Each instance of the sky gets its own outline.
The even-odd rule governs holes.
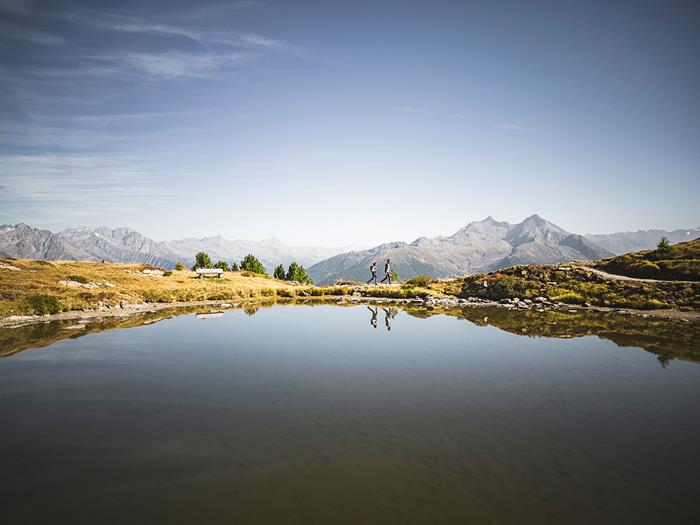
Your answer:
[[[220,234],[233,239],[276,238],[293,245],[362,246],[452,233],[472,221],[490,217],[516,223],[534,212],[574,233],[599,233],[654,228],[674,229],[700,226],[700,6],[697,2],[443,1],[153,1],[0,0],[0,223],[24,223],[54,231],[73,226],[128,226],[156,240]]]

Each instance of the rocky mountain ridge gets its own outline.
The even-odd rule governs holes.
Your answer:
[[[112,229],[107,227],[91,228],[83,227],[66,229],[56,233],[31,227],[22,223],[14,225],[0,225],[0,255],[25,259],[103,261],[122,263],[142,263],[168,268],[173,268],[176,262],[182,262],[188,266],[194,263],[194,255],[201,250],[207,252],[213,261],[222,260],[236,263],[249,253],[256,255],[270,272],[280,263],[286,266],[293,261],[308,266],[348,249],[310,246],[291,247],[276,239],[257,241],[229,240],[221,236],[217,236],[198,239],[194,238],[157,242],[129,228],[121,227]]]
[[[538,263],[555,263],[580,259],[599,259],[613,254],[583,236],[570,233],[537,215],[533,215],[518,224],[497,221],[491,217],[471,223],[450,236],[442,236],[431,238],[421,237],[409,244],[400,242],[384,244],[368,250],[337,255],[309,268],[309,275],[317,284],[329,284],[339,280],[367,280],[369,263],[376,261],[381,264],[387,259],[392,259],[392,265],[402,280],[419,275],[427,275],[438,278],[456,277],[495,270],[517,264]]]
[[[700,237],[700,227],[689,229],[679,229],[670,231],[657,229],[622,232],[607,234],[586,234],[585,237],[601,246],[616,255],[632,252],[655,249],[658,243],[662,237],[666,237],[672,244],[693,240]]]

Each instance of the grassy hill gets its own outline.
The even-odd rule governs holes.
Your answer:
[[[649,250],[625,254],[601,260],[594,264],[595,267],[610,273],[639,278],[665,280],[677,280],[700,281],[700,238],[694,240],[680,243],[672,246],[665,250],[661,249]]]
[[[582,305],[589,304],[595,306],[642,309],[658,309],[673,308],[700,309],[700,239],[678,244],[664,250],[651,250],[622,255],[596,262],[572,263],[553,265],[530,265],[516,266],[495,272],[467,277],[445,285],[460,297],[476,297],[497,300],[518,298],[527,299],[544,298],[548,301]],[[595,270],[599,270],[615,275],[605,275]]]
[[[294,288],[290,283],[246,272],[225,272],[223,278],[200,279],[192,271],[172,271],[159,276],[159,270],[147,265],[82,262],[20,260],[0,258],[0,316],[19,314],[44,313],[115,306],[121,303],[207,301],[205,300],[224,301],[259,296],[273,295]]]

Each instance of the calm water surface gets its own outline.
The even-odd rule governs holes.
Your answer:
[[[141,327],[95,333],[0,358],[0,521],[4,523],[697,523],[700,515],[697,481],[700,468],[700,364],[676,359],[663,368],[655,354],[593,336],[570,339],[528,337],[444,315],[421,318],[396,310],[325,306],[288,306],[264,309],[251,316],[240,310],[226,311],[222,318],[201,320],[189,314]]]

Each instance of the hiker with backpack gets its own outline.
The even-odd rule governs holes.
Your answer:
[[[373,279],[376,286],[378,284],[377,279],[377,264],[374,260],[369,267],[370,271],[372,275],[370,279],[367,282],[367,284],[371,283]]]

